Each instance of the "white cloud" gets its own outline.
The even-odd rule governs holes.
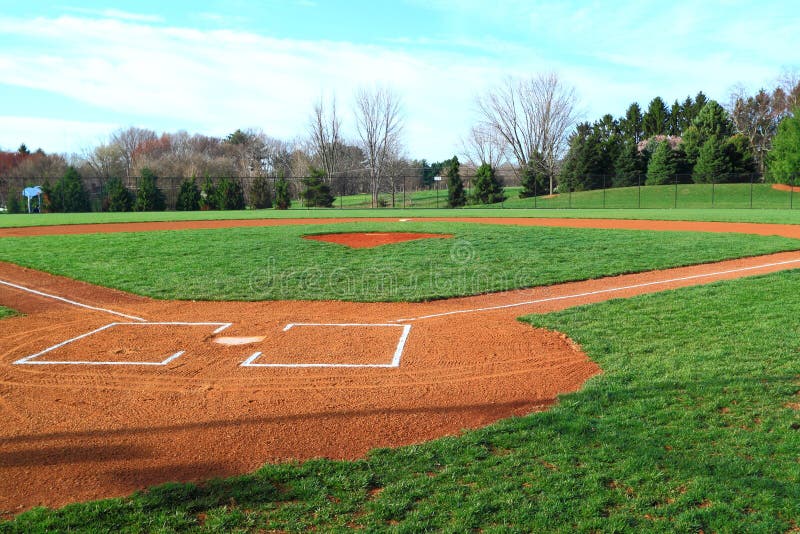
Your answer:
[[[75,7],[65,7],[63,11],[104,18],[119,19],[119,20],[150,23],[159,23],[164,22],[163,16],[144,14],[133,13],[111,8],[107,9],[94,9]]]
[[[88,148],[95,146],[106,137],[108,133],[118,128],[118,124],[99,122],[88,122],[18,116],[0,116],[0,147],[4,150],[15,150],[22,143],[26,143],[29,149],[34,150],[41,147],[50,152],[47,147],[59,147],[58,152],[79,153]]]

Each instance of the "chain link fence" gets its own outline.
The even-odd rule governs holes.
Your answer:
[[[526,194],[521,186],[512,180],[506,180],[505,189],[506,201],[488,205],[468,202],[467,208],[566,209],[656,209],[679,208],[705,209],[712,208],[752,208],[795,209],[800,203],[800,176],[795,176],[786,184],[767,184],[757,174],[716,176],[703,183],[694,183],[691,175],[676,175],[665,177],[656,185],[649,185],[645,176],[629,176],[623,179],[617,176],[586,175],[574,180],[563,180],[555,186],[551,195],[549,184],[538,183]],[[334,198],[333,209],[403,208],[446,208],[448,194],[446,181],[434,181],[429,184],[422,184],[419,175],[393,177],[384,181],[374,196],[369,181],[363,178],[335,177],[327,184]],[[22,178],[0,178],[0,209],[6,209],[10,196],[16,196],[23,206],[26,202],[21,193],[25,187],[43,185],[46,181],[52,186],[56,181],[32,177]],[[83,184],[89,196],[92,211],[103,211],[108,178],[82,178]],[[164,193],[168,210],[174,209],[185,177],[158,177],[157,186]],[[304,177],[287,178],[293,208],[307,208],[301,194],[305,188]],[[254,177],[227,177],[241,184],[247,206],[251,205],[250,198]],[[468,200],[473,190],[473,176],[463,176],[463,180]],[[125,187],[136,194],[139,178],[123,180]],[[267,178],[274,200],[275,184],[280,178],[273,176]],[[197,179],[197,186],[201,189],[204,179]],[[216,186],[222,178],[211,179]]]

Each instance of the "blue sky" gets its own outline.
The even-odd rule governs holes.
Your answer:
[[[701,91],[725,103],[734,84],[742,84],[751,90],[772,86],[783,69],[800,67],[800,16],[794,2],[684,1],[544,2],[516,0],[408,0],[404,1],[242,0],[197,0],[190,3],[146,0],[113,2],[65,0],[61,3],[33,1],[8,3],[0,11],[0,149],[14,149],[22,143],[51,152],[80,152],[103,142],[112,130],[133,125],[161,131],[183,130],[221,136],[239,128],[255,128],[286,140],[304,137],[312,105],[321,95],[336,97],[346,133],[353,138],[352,96],[359,87],[379,84],[391,86],[403,99],[407,156],[437,160],[460,152],[462,138],[476,120],[474,98],[507,76],[523,76],[554,70],[577,90],[584,118],[592,120],[607,112],[620,116],[632,100],[644,106],[657,94],[669,102]]]

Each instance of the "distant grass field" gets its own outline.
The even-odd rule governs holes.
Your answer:
[[[0,319],[1,319],[9,317],[16,316],[17,314],[18,313],[13,310],[2,306],[0,306]]]
[[[349,223],[321,225],[54,236],[0,239],[0,259],[40,270],[156,298],[219,300],[329,299],[361,301],[417,301],[490,292],[748,256],[800,249],[800,241],[786,238],[733,234],[658,232],[408,222],[402,225],[381,223]],[[303,234],[354,231],[402,231],[453,233],[455,238],[421,240],[368,249],[352,249],[339,245],[300,239]]]
[[[62,531],[343,531],[359,527],[371,531],[521,532],[616,531],[667,532],[791,532],[800,524],[800,397],[800,351],[796,318],[800,315],[800,270],[614,301],[524,319],[533,324],[562,331],[580,344],[604,372],[588,381],[580,392],[562,396],[552,410],[502,421],[483,429],[415,446],[372,451],[365,460],[349,462],[321,460],[265,466],[252,474],[201,484],[168,484],[125,498],[73,505],[54,511],[38,508],[0,525],[3,533]]]

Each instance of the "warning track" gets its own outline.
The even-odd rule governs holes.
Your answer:
[[[559,394],[574,391],[601,369],[562,334],[534,329],[515,320],[521,314],[550,312],[576,305],[800,267],[800,251],[724,262],[427,303],[268,302],[190,302],[156,301],[0,262],[0,302],[27,315],[0,321],[0,487],[0,511],[9,516],[36,505],[58,506],[71,502],[120,495],[168,480],[193,481],[248,472],[266,462],[317,457],[356,458],[377,447],[416,443],[551,406]],[[784,225],[540,219],[471,219],[466,222],[663,230],[728,231],[800,237],[800,227]],[[196,223],[238,226],[264,221],[203,221],[188,223],[113,225],[115,231],[197,228]],[[269,220],[270,224],[318,224],[344,221],[306,220]],[[57,232],[55,228],[30,228],[31,232]]]

